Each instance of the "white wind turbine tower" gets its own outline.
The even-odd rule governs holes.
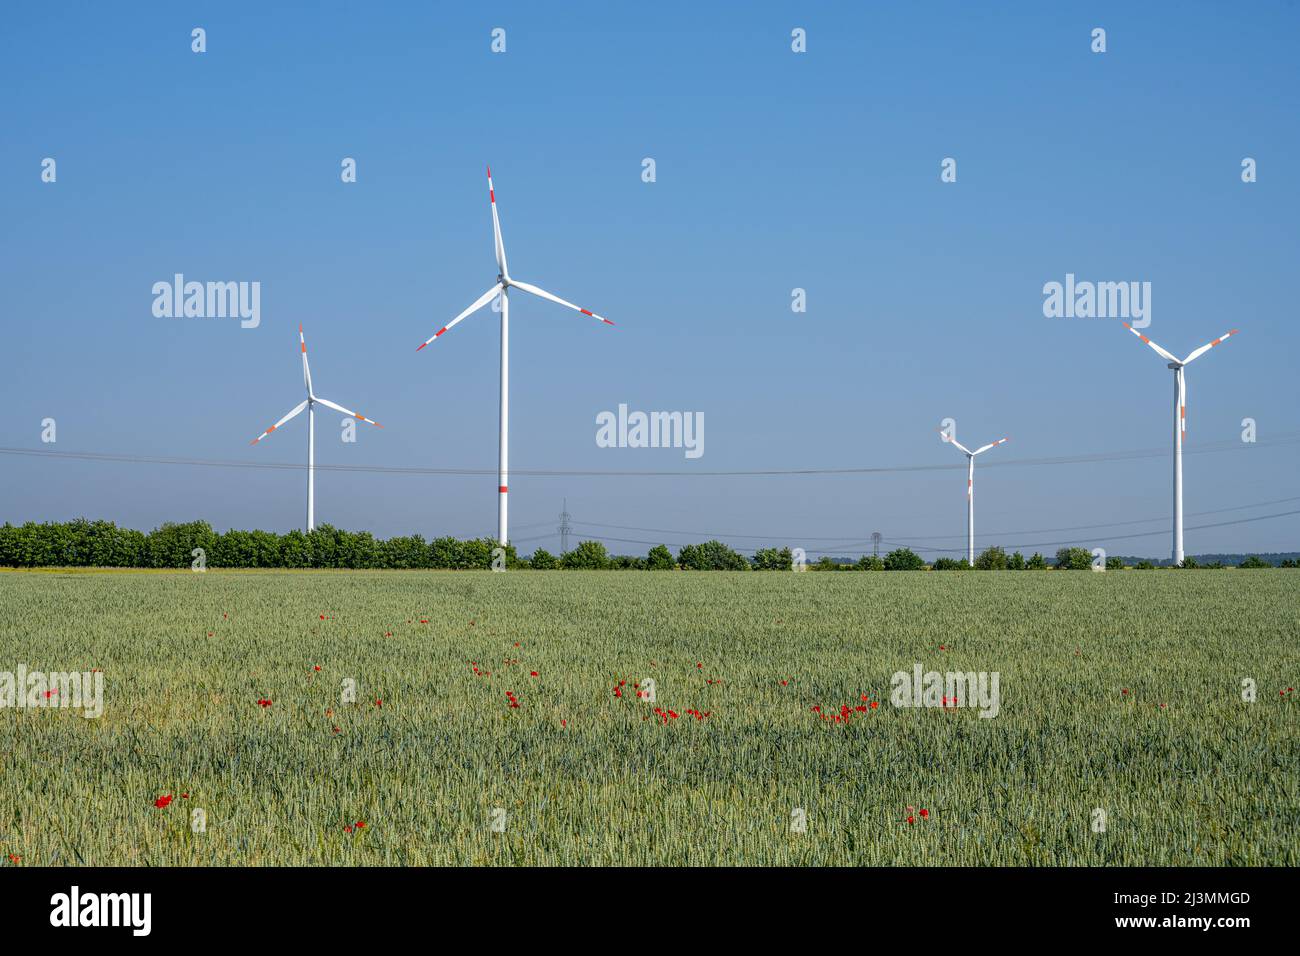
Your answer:
[[[944,432],[941,437],[944,441],[952,444],[966,455],[968,459],[968,501],[967,542],[968,564],[973,567],[975,558],[974,529],[973,480],[975,457],[1009,440],[1008,436],[985,445],[972,452],[962,445],[953,437]]]
[[[1184,561],[1183,520],[1182,446],[1186,433],[1186,389],[1184,367],[1240,330],[1234,329],[1193,351],[1186,359],[1180,360],[1125,322],[1125,326],[1169,363],[1167,367],[1174,371],[1175,379],[1174,396],[1173,473],[1173,503],[1174,515],[1172,535],[1172,557],[1175,565],[1182,565]]]
[[[307,396],[305,400],[294,408],[250,443],[255,445],[306,409],[309,417],[308,434],[307,532],[314,530],[314,405],[319,404],[335,410],[347,416],[381,427],[378,423],[331,401],[316,396],[313,390],[302,326],[300,323],[299,331],[304,380]]]
[[[486,305],[499,294],[501,303],[500,397],[499,428],[498,511],[498,541],[503,547],[507,542],[508,446],[508,349],[509,289],[515,288],[572,309],[608,325],[614,325],[611,321],[535,286],[512,278],[508,272],[490,168],[487,171],[498,274],[496,283],[472,304],[418,347],[418,352],[465,318]]]

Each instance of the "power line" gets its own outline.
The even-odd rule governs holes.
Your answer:
[[[632,470],[622,471],[591,469],[566,470],[554,469],[512,469],[513,474],[534,477],[785,477],[859,475],[960,470],[966,465],[949,463],[893,466],[732,470]],[[55,459],[253,469],[302,470],[308,467],[303,463],[248,461],[90,452],[69,452],[46,449],[0,447],[1,454]],[[1006,459],[985,463],[981,468],[1061,465],[1170,457],[1171,452],[1166,448],[1065,456]],[[318,464],[317,471],[461,477],[496,476],[496,468],[440,468],[401,466]],[[1252,443],[1221,441],[1185,449],[1184,454],[1203,454],[1300,444],[1300,433]]]
[[[1200,530],[1232,526],[1300,514],[1300,509],[1271,514],[1222,522],[1191,526],[1185,530]],[[924,550],[965,554],[966,548],[943,548],[921,545],[914,539],[882,540],[885,545],[893,547],[910,547],[915,546]],[[1061,547],[1086,543],[1076,539],[1045,542],[1029,542],[1003,545],[1012,548]],[[1152,531],[1103,536],[1105,540],[1123,540],[1166,535],[1170,534],[1170,527]],[[663,540],[627,538],[597,534],[593,536],[596,540],[649,545],[664,544]],[[837,556],[859,554],[858,550],[807,549],[810,554]],[[750,554],[758,549],[753,546],[733,546],[733,550]],[[863,541],[855,543],[865,547],[874,542]],[[708,537],[702,533],[696,540]]]
[[[767,541],[787,541],[874,544],[879,532],[873,534],[870,542],[859,540],[861,536],[844,536],[840,537],[776,534],[763,534],[691,531],[577,521],[576,524],[587,527],[637,531],[680,536],[690,536],[696,540],[709,539],[751,539]],[[1039,529],[991,532],[980,532],[983,538],[1044,534],[1057,532],[1128,526],[1156,521],[1170,522],[1170,516],[1165,516],[1095,524]],[[1187,517],[1199,517],[1269,506],[1300,500],[1300,495],[1250,504],[1190,513]],[[965,534],[953,535],[907,536],[910,541],[964,539]],[[952,550],[964,552],[965,548]]]

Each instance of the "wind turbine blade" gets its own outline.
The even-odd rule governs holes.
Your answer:
[[[1187,427],[1186,420],[1186,391],[1185,374],[1183,366],[1176,369],[1178,387],[1179,409],[1179,437],[1180,441],[1185,440]]]
[[[613,322],[584,308],[562,299],[540,288],[524,282],[520,282],[512,279],[511,285],[531,294],[564,306],[596,319],[605,324],[614,325]]]
[[[1008,441],[1009,441],[1009,437],[1005,437],[992,443],[987,444],[983,446],[971,453],[973,455],[978,455],[990,449]]]
[[[439,336],[454,326],[465,318],[491,301],[503,288],[499,281],[471,305],[417,348],[417,352],[426,346]]]
[[[1173,355],[1155,343],[1146,336],[1139,332],[1126,322],[1123,325],[1160,355],[1168,361],[1177,363],[1179,360]]]
[[[304,378],[304,383],[310,396],[312,392],[312,385],[302,324],[300,323],[299,329],[301,350]]]
[[[249,444],[255,444],[299,414],[308,407],[308,400],[304,400],[277,422],[268,428]]]
[[[381,428],[383,427],[378,423],[362,415],[328,400],[321,398],[314,399],[319,403],[335,410],[347,416],[358,419]]]
[[[490,167],[488,165],[487,173],[489,188],[489,193],[494,229],[495,250],[499,273],[503,276],[507,275],[506,258],[500,226],[498,212],[495,201],[494,189]]]
[[[943,429],[937,429],[941,434],[941,440],[945,442],[953,445],[964,453],[970,456],[971,452],[966,447],[957,442],[955,438],[951,437],[943,433]]]
[[[1232,329],[1216,339],[1192,352],[1182,363],[1184,365],[1190,364],[1194,360],[1232,336],[1239,333],[1239,329]]]

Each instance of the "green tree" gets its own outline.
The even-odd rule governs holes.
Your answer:
[[[747,570],[750,564],[744,557],[720,541],[713,540],[697,545],[686,545],[679,551],[678,562],[685,570]]]
[[[1045,570],[1049,567],[1045,557],[1036,551],[1026,563],[1026,569],[1031,570]]]
[[[422,569],[431,567],[431,559],[428,547],[422,536],[417,534],[412,536],[401,536],[390,538],[382,543],[383,567],[395,569]]]
[[[665,545],[660,544],[651,548],[647,556],[646,565],[647,569],[656,571],[671,570],[676,569],[676,563],[670,551]]]
[[[885,569],[885,563],[881,558],[875,555],[864,555],[859,560],[857,565],[859,570],[879,571]]]
[[[888,571],[905,570],[921,570],[926,566],[922,558],[910,549],[905,547],[900,547],[888,553],[884,560],[884,569]]]
[[[530,560],[530,565],[533,569],[540,570],[555,570],[559,565],[557,558],[544,549],[538,547],[534,552]]]
[[[1008,566],[1008,558],[1003,547],[993,546],[980,553],[976,558],[974,567],[979,570],[1006,570]],[[1023,556],[1020,561],[1023,565]]]
[[[562,568],[573,570],[607,570],[610,565],[610,560],[604,544],[598,541],[583,541],[573,550],[564,554],[560,560]]]
[[[210,525],[205,520],[178,524],[167,522],[147,535],[146,549],[148,566],[156,568],[190,568],[195,558],[192,552],[200,547],[208,557],[214,552],[217,538]]]
[[[1007,566],[1009,570],[1024,570],[1026,566],[1026,560],[1022,553],[1017,550],[1008,559]]]
[[[1106,560],[1105,566],[1107,570],[1123,570],[1124,566],[1122,559],[1118,557],[1108,557]]]
[[[1244,569],[1256,569],[1273,567],[1270,563],[1255,555],[1250,555],[1244,559],[1239,563],[1238,567]]]
[[[790,571],[793,566],[793,559],[791,550],[788,546],[780,549],[770,547],[756,550],[754,557],[754,567],[758,570],[773,570]]]
[[[1088,550],[1081,548],[1060,548],[1056,555],[1056,565],[1057,569],[1074,570],[1090,570],[1092,565],[1092,555]]]

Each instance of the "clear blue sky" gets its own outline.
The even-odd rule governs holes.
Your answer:
[[[614,319],[616,329],[521,294],[512,300],[512,466],[524,470],[703,470],[955,465],[957,470],[794,478],[513,478],[511,526],[522,551],[548,546],[563,496],[578,522],[693,532],[678,535],[577,526],[625,554],[720,534],[734,542],[830,547],[823,539],[870,536],[960,550],[965,518],[963,460],[934,430],[949,415],[967,444],[1013,437],[982,460],[976,483],[979,545],[1073,540],[1117,553],[1168,555],[1167,535],[1112,541],[1111,535],[1160,529],[1171,508],[1167,458],[1052,466],[983,467],[1004,460],[1168,447],[1172,375],[1114,319],[1046,319],[1041,286],[1073,272],[1081,279],[1152,282],[1152,338],[1180,355],[1235,326],[1243,333],[1189,368],[1189,447],[1236,442],[1244,416],[1258,420],[1257,447],[1187,456],[1187,526],[1300,508],[1297,502],[1201,517],[1197,513],[1296,496],[1300,445],[1267,442],[1296,434],[1298,183],[1298,4],[655,3],[282,5],[221,3],[26,5],[5,10],[0,38],[4,319],[3,446],[260,462],[305,460],[305,416],[253,448],[248,441],[302,399],[296,328],[305,323],[317,391],[384,423],[343,445],[336,414],[317,415],[319,464],[495,468],[498,338],[495,314],[476,315],[417,355],[415,347],[490,285],[495,274],[483,165],[492,163],[511,272]],[[0,521],[103,517],[146,529],[170,519],[285,530],[303,523],[304,480],[298,472],[0,457]],[[493,534],[496,478],[319,472],[316,521],[378,533]],[[260,280],[262,323],[153,317],[151,286],[179,271],[194,280]],[[618,407],[704,412],[706,453],[595,447],[595,415]],[[1300,516],[1187,532],[1188,553],[1300,547]],[[1017,533],[1143,519],[1093,532]],[[57,419],[58,444],[40,443],[42,418]],[[340,182],[341,158],[357,159],[358,183]],[[958,182],[939,182],[943,158],[957,158]],[[1107,53],[1089,52],[1094,26],[1107,29]],[[208,52],[190,52],[192,27],[206,28]],[[790,51],[792,28],[807,29],[808,53]],[[1258,183],[1240,182],[1245,156],[1258,160]],[[57,183],[40,182],[42,158],[57,159]],[[792,288],[807,289],[807,313],[790,312]],[[490,52],[492,28],[506,29],[507,53]],[[641,182],[642,158],[657,160],[657,183]]]

